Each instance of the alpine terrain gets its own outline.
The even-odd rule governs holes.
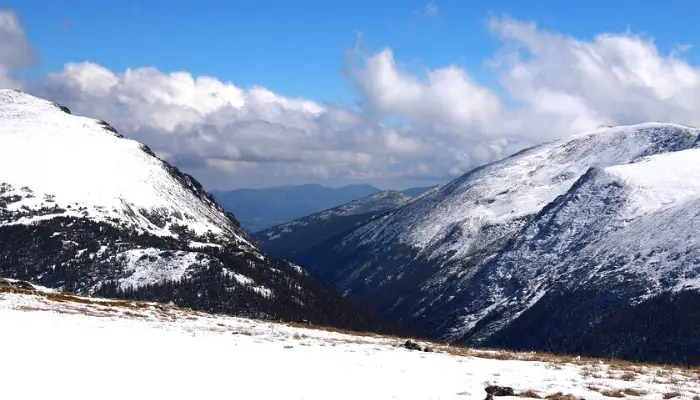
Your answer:
[[[253,238],[257,240],[260,248],[269,253],[278,257],[289,259],[309,248],[332,237],[348,231],[376,217],[383,211],[393,209],[407,204],[438,188],[434,187],[413,197],[397,191],[389,190],[376,193],[331,209],[320,212],[252,234]]]
[[[631,126],[609,127],[532,147],[503,160],[476,169],[416,201],[382,212],[347,232],[328,239],[294,255],[294,260],[309,269],[315,276],[341,289],[349,298],[358,299],[392,320],[406,323],[428,335],[465,344],[611,356],[650,361],[700,363],[700,217],[700,150],[698,129],[673,124],[649,123]]]
[[[156,157],[145,145],[125,138],[105,122],[72,115],[65,107],[14,90],[0,90],[0,276],[28,280],[51,288],[110,297],[156,300],[204,310],[267,318],[302,319],[346,327],[367,329],[378,326],[378,322],[325,286],[316,282],[299,266],[269,257],[259,251],[231,214],[224,211],[196,180]]]

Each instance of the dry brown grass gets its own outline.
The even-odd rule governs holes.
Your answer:
[[[528,391],[521,392],[517,394],[517,397],[526,398],[533,398],[540,399],[543,397],[536,392],[532,390],[526,390]]]
[[[616,378],[619,379],[626,381],[633,381],[636,379],[637,375],[637,374],[631,371],[626,371],[628,372],[625,372],[621,375]]]
[[[21,305],[15,308],[18,310],[25,311],[45,311],[45,309],[33,306],[29,306]]]
[[[607,397],[620,398],[626,397],[622,390],[616,389],[614,390],[610,389],[606,389],[608,390],[604,390],[600,393]]]
[[[636,377],[632,373],[645,373],[645,368],[654,368],[663,371],[662,375],[668,375],[673,371],[692,371],[687,367],[668,364],[654,364],[615,359],[579,356],[538,352],[518,352],[506,350],[488,349],[476,349],[437,343],[434,348],[445,353],[461,356],[500,360],[516,360],[549,363],[560,365],[569,364],[583,366],[582,376],[600,379],[607,377],[591,367],[602,362],[614,373],[623,374],[619,377],[615,376],[614,379],[632,380]],[[700,374],[700,368],[695,368],[691,370],[699,369],[695,372]]]
[[[125,311],[122,315],[127,316],[125,317],[140,319],[147,318],[148,316],[143,314],[137,313],[130,311]]]
[[[590,378],[592,377],[594,373],[594,368],[588,365],[583,367],[580,370],[580,375],[584,378]]]
[[[545,399],[558,400],[579,400],[580,398],[571,394],[565,394],[561,392],[557,392],[557,393],[550,394],[546,396],[545,395]]]
[[[559,392],[555,393],[552,393],[545,396],[545,399],[559,399],[563,396],[565,396],[563,392]]]
[[[663,399],[670,399],[682,396],[682,394],[681,393],[677,391],[672,391],[674,392],[668,392],[663,394]]]
[[[634,388],[626,388],[621,390],[625,395],[636,396],[643,396],[649,393],[646,391]]]
[[[384,337],[389,338],[392,336],[383,336],[375,333],[369,332],[354,331],[330,326],[324,326],[298,322],[286,322],[285,325],[292,327],[298,328],[319,330],[323,331],[356,336],[373,337]]]

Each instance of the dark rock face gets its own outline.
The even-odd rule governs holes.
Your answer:
[[[34,290],[34,287],[32,285],[25,281],[11,281],[3,279],[0,279],[0,287],[11,289],[29,290],[28,291]]]
[[[407,349],[412,350],[422,351],[424,349],[417,343],[416,343],[411,340],[407,340],[404,344],[403,347]]]
[[[409,350],[417,351],[422,352],[433,352],[434,350],[430,347],[427,345],[421,345],[421,344],[411,340],[408,340],[401,346]]]
[[[514,388],[501,386],[492,385],[487,387],[486,386],[485,390],[489,395],[496,396],[515,396],[515,393],[513,389]]]

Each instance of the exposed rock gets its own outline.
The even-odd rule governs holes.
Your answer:
[[[404,344],[403,347],[407,349],[412,350],[423,351],[423,347],[421,347],[421,345],[411,340],[407,340]]]
[[[514,390],[510,387],[492,385],[485,388],[485,391],[489,394],[493,396],[515,396],[515,394]]]
[[[23,281],[12,281],[4,279],[0,279],[0,287],[4,287],[8,288],[26,290],[32,291],[35,290],[33,286],[27,282]]]

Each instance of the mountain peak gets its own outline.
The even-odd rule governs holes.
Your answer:
[[[72,115],[64,111],[60,105],[17,91],[4,90],[0,92],[0,170],[4,172],[0,178],[5,194],[21,197],[9,207],[14,210],[27,209],[35,211],[49,207],[56,210],[48,214],[37,212],[24,215],[16,214],[13,220],[0,223],[26,223],[51,216],[82,216],[87,214],[100,220],[129,225],[139,230],[161,235],[173,235],[171,229],[175,225],[185,226],[198,234],[210,233],[229,236],[241,242],[248,242],[242,231],[233,225],[228,215],[207,196],[196,181],[158,158],[145,145],[122,136],[106,122]]]

